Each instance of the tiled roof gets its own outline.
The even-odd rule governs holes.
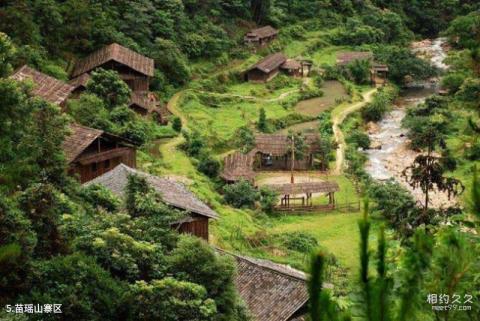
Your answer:
[[[337,56],[337,64],[341,65],[345,65],[356,60],[372,60],[373,58],[373,53],[371,52],[342,52],[344,53],[339,53]]]
[[[275,53],[266,57],[257,63],[248,70],[258,69],[262,71],[263,72],[268,73],[278,68],[285,62],[287,58],[281,53]]]
[[[277,184],[265,185],[269,188],[273,190],[278,192],[283,195],[303,194],[310,193],[324,193],[335,192],[339,191],[339,186],[336,182],[330,181],[325,181],[323,182],[303,182],[292,184],[288,183],[286,184]]]
[[[273,156],[283,156],[289,152],[290,144],[289,140],[287,135],[275,134],[256,134],[255,137],[255,148],[248,154],[252,155],[258,152],[265,154],[270,154]],[[318,144],[319,136],[315,134],[304,134],[305,143],[309,152],[314,152],[318,148]]]
[[[124,197],[129,175],[138,175],[146,178],[148,182],[161,196],[164,202],[171,206],[211,218],[218,218],[218,214],[215,212],[199,199],[191,192],[187,190],[183,184],[164,178],[158,177],[129,167],[123,164],[120,164],[112,170],[86,183],[86,185],[95,184],[99,184],[104,186],[120,197]]]
[[[24,65],[13,74],[10,78],[20,81],[29,80],[33,82],[32,94],[41,98],[51,103],[56,104],[60,104],[64,102],[68,97],[74,88],[70,85],[50,76],[47,75],[25,65]]]
[[[246,37],[259,38],[263,38],[270,37],[274,35],[278,34],[278,30],[277,30],[269,25],[255,29],[252,30],[247,33]]]
[[[252,316],[254,321],[285,321],[290,320],[292,316],[308,302],[307,276],[302,272],[294,269],[288,266],[274,263],[270,261],[236,255],[229,253],[225,253],[231,255],[235,258],[237,269],[235,280],[236,287],[241,297],[246,304]],[[220,253],[225,252],[219,250]]]
[[[71,134],[66,137],[63,144],[63,148],[66,159],[68,163],[72,162],[92,143],[105,132],[101,130],[95,129],[75,124],[70,125]]]
[[[228,181],[237,181],[242,179],[251,181],[255,178],[255,173],[252,168],[253,163],[253,159],[250,155],[246,155],[238,152],[238,151],[229,155],[224,158],[224,166],[221,175],[222,178]]]
[[[154,63],[153,59],[144,56],[132,50],[115,43],[104,47],[94,52],[85,58],[78,61],[73,72],[72,77],[76,77],[82,74],[90,71],[110,61],[115,61],[124,65],[138,72],[150,77],[154,75]]]

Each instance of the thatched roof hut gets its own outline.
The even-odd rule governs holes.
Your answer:
[[[274,156],[284,156],[289,152],[290,148],[290,143],[287,135],[281,134],[255,134],[255,145],[254,149],[249,154],[254,154],[259,152],[263,154],[268,154]],[[305,143],[307,147],[307,153],[313,153],[318,150],[319,136],[316,134],[304,134]]]
[[[367,60],[372,61],[373,59],[373,53],[371,52],[342,52],[344,53],[339,53],[337,56],[337,64],[340,65],[347,65],[356,60]]]
[[[250,155],[246,155],[238,151],[234,153],[229,155],[224,158],[224,166],[222,171],[221,176],[225,181],[230,182],[234,182],[242,180],[246,180],[254,183],[255,172],[253,170],[253,159]]]

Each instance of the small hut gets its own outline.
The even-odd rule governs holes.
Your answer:
[[[372,66],[371,71],[371,79],[372,85],[385,85],[387,82],[389,69],[387,65],[383,64],[374,63]]]
[[[120,164],[112,170],[96,178],[84,185],[99,184],[107,188],[121,198],[125,198],[125,189],[128,183],[128,177],[131,175],[137,175],[145,178],[150,185],[161,197],[163,202],[172,207],[188,213],[184,219],[172,223],[171,227],[177,230],[181,233],[191,234],[208,241],[209,235],[209,219],[218,219],[218,214],[195,196],[194,194],[187,190],[183,184],[164,178],[145,173],[122,164]]]
[[[224,163],[223,170],[220,176],[228,183],[234,183],[241,180],[246,180],[254,184],[255,173],[252,168],[253,160],[251,156],[243,154],[237,151],[237,152],[227,155],[224,159]]]
[[[129,87],[134,91],[148,91],[150,79],[154,76],[154,63],[153,59],[144,56],[118,44],[113,43],[94,52],[83,59],[79,60],[76,64],[72,75],[73,81],[85,73],[89,73],[97,68],[112,69],[118,72],[122,80],[126,82]]]
[[[353,62],[358,60],[362,60],[369,61],[371,65],[370,74],[371,81],[372,85],[384,85],[387,83],[388,75],[389,70],[387,65],[383,64],[376,63],[374,60],[373,53],[369,52],[345,52],[337,55],[337,65],[341,66],[345,66]]]
[[[284,71],[287,75],[295,77],[302,77],[303,75],[303,68],[301,62],[298,61],[294,59],[287,59],[280,67],[280,69]]]
[[[267,82],[274,78],[280,70],[280,66],[288,59],[281,53],[275,53],[266,57],[257,63],[246,71],[246,80],[253,82]]]
[[[291,170],[291,157],[290,153],[291,143],[290,143],[287,135],[279,134],[257,134],[255,137],[255,148],[248,154],[252,157],[254,170]],[[319,136],[316,134],[304,134],[304,140],[306,147],[303,159],[296,159],[294,163],[294,170],[305,170],[312,169],[314,165],[314,155],[319,149]]]
[[[69,174],[73,176],[78,176],[81,183],[89,181],[115,168],[118,164],[123,163],[132,167],[136,167],[136,150],[134,144],[123,138],[107,133],[102,130],[95,129],[75,124],[71,124],[70,129],[71,133],[64,139],[63,148],[66,159],[69,166]]]
[[[251,30],[244,36],[244,43],[248,45],[252,45],[261,47],[266,45],[277,37],[279,31],[272,27],[268,25],[263,27]]]
[[[35,96],[43,99],[50,103],[64,107],[66,101],[74,89],[71,85],[33,69],[26,65],[24,65],[16,71],[14,73],[10,78],[19,81],[30,81],[33,83],[32,94]]]
[[[336,182],[326,181],[322,182],[305,182],[282,184],[277,184],[267,185],[267,187],[275,191],[281,195],[280,205],[275,208],[278,210],[284,211],[293,210],[325,209],[335,209],[335,192],[339,192],[339,186]],[[314,205],[312,197],[313,193],[318,193],[325,194],[328,198],[328,204],[324,205]]]

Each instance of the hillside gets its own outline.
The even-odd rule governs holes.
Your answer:
[[[477,1],[299,0],[260,1],[186,0],[97,1],[89,0],[19,0],[0,3],[0,293],[0,320],[296,321],[478,320],[480,305],[480,180],[480,6]]]

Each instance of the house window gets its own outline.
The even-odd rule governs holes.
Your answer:
[[[92,172],[96,172],[98,168],[97,163],[92,163],[91,166],[91,170]]]
[[[104,162],[104,168],[109,168],[111,164],[110,161],[110,159],[106,160]]]

